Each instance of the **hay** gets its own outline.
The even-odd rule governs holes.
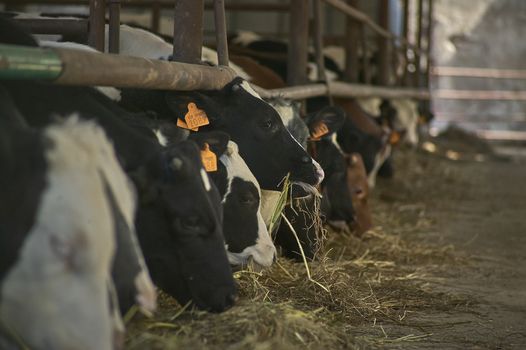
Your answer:
[[[468,310],[475,301],[469,296],[448,294],[437,290],[443,275],[454,263],[461,266],[469,263],[469,259],[454,250],[452,246],[437,246],[421,243],[412,237],[429,233],[435,229],[432,221],[427,217],[425,204],[413,201],[407,204],[379,202],[374,205],[376,227],[360,238],[328,231],[326,242],[314,261],[299,263],[281,258],[268,270],[258,272],[249,268],[235,272],[234,276],[239,286],[240,299],[233,308],[221,314],[211,314],[181,307],[170,297],[162,295],[160,299],[160,310],[155,317],[148,319],[139,314],[128,324],[127,349],[355,349],[383,347],[388,345],[417,342],[430,338],[434,327],[445,327],[420,321],[418,315],[454,310]]]

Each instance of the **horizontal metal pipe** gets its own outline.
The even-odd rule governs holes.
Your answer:
[[[430,95],[429,91],[425,89],[391,88],[359,84],[354,84],[339,82],[329,82],[328,87],[323,84],[313,84],[282,88],[280,89],[268,90],[252,85],[255,90],[264,98],[271,98],[280,97],[290,99],[302,99],[326,95],[329,89],[331,95],[335,97],[378,97],[394,99],[401,98],[430,99]]]
[[[141,58],[91,52],[69,49],[57,49],[28,48],[9,45],[0,45],[0,78],[31,79],[53,80],[56,84],[67,85],[82,85],[128,87],[151,89],[160,89],[189,91],[198,89],[207,90],[219,90],[236,76],[234,71],[227,67],[214,67],[156,60]],[[95,67],[89,70],[85,67]]]
[[[262,11],[269,12],[285,12],[289,10],[289,4],[273,3],[264,3],[260,4],[256,3],[230,3],[225,5],[225,9],[232,11],[251,11],[258,12]],[[40,4],[63,5],[87,5],[87,0],[4,0],[1,2],[8,4],[24,5],[27,4]],[[126,6],[134,7],[149,7],[158,2],[160,7],[173,9],[174,4],[174,0],[123,0],[123,4]],[[213,10],[213,3],[210,2],[205,4],[205,9],[209,10]]]
[[[0,79],[35,79],[50,80],[63,85],[83,85],[129,87],[150,89],[185,90],[219,90],[236,76],[235,72],[227,67],[214,67],[149,59],[58,48],[32,48],[9,45],[0,45]],[[366,97],[373,96],[391,98],[406,98],[429,99],[429,91],[422,89],[411,89],[376,87],[375,86],[337,82],[330,82],[328,88],[334,97]],[[280,97],[292,99],[301,99],[327,95],[327,86],[323,84],[309,84],[272,90],[268,90],[253,86],[263,98]],[[97,67],[89,71],[85,67]]]

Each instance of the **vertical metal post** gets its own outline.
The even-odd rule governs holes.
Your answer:
[[[423,0],[418,0],[417,28],[416,33],[416,46],[419,51],[422,47],[422,29],[423,7]],[[421,86],[421,56],[420,52],[415,52],[415,65],[414,84],[417,88]]]
[[[321,81],[327,81],[324,62],[323,49],[323,36],[322,32],[323,28],[322,17],[321,0],[313,0],[313,32],[312,30],[313,35],[315,52],[315,56],[318,73],[317,79]]]
[[[290,12],[289,19],[290,23],[288,52],[287,73],[287,81],[289,85],[297,85],[305,83],[307,79],[308,32],[309,12],[308,0],[290,0]]]
[[[380,85],[386,85],[389,83],[390,67],[390,40],[379,35],[378,40],[378,63],[379,67],[378,78]],[[379,0],[379,24],[383,29],[389,30],[389,0]]]
[[[119,54],[120,27],[120,18],[121,0],[109,0],[109,53]]]
[[[151,30],[155,33],[159,33],[160,31],[160,26],[161,8],[161,4],[157,1],[156,1],[152,4],[151,19]]]
[[[429,75],[432,59],[431,60],[432,42],[432,34],[433,12],[433,0],[428,0],[428,4],[427,23],[428,24],[427,29],[426,38],[427,36],[426,59],[426,66],[424,86],[429,88],[430,75]]]
[[[358,52],[359,38],[359,28],[360,24],[355,20],[346,15],[346,22],[345,45],[344,43],[345,51],[345,70],[344,74],[346,79],[351,82],[358,82],[359,62]],[[347,3],[354,8],[359,9],[359,0],[347,0]]]
[[[176,0],[175,3],[173,47],[173,60],[188,63],[200,63],[201,57],[203,38],[203,22],[204,0]]]
[[[228,66],[229,62],[228,46],[227,39],[226,19],[225,16],[224,0],[214,0],[214,15],[215,21],[216,41],[218,61],[219,65]]]
[[[409,42],[409,0],[403,0],[403,16],[402,33],[402,37]],[[404,50],[404,56],[406,61],[402,78],[402,83],[405,87],[410,85],[408,68],[409,64],[408,48],[406,46],[402,46]]]
[[[371,82],[370,66],[369,62],[367,42],[366,29],[364,24],[360,22],[359,29],[359,33],[362,51],[362,64],[361,68],[363,72],[363,82],[366,84],[370,84]]]
[[[104,51],[105,35],[105,0],[90,0],[89,4],[90,10],[89,18],[89,22],[88,45],[102,52]]]

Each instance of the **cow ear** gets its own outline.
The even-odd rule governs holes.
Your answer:
[[[308,116],[306,121],[312,140],[318,140],[322,137],[329,136],[338,131],[343,125],[345,121],[346,115],[343,109],[339,107],[335,106],[327,106],[319,111]]]
[[[227,148],[230,137],[228,134],[220,131],[212,131],[208,132],[202,132],[192,133],[189,137],[189,139],[195,141],[201,151],[205,149],[205,144],[209,145],[211,151],[215,153],[217,157],[219,157],[224,154]]]
[[[197,108],[204,111],[210,122],[216,122],[220,120],[221,112],[220,106],[214,98],[202,92],[197,91],[187,92],[176,92],[170,91],[165,93],[165,102],[172,113],[178,118],[184,121],[185,116],[188,112],[189,108],[189,104],[194,103]]]

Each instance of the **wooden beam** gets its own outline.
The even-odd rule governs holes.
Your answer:
[[[173,48],[173,58],[175,61],[189,63],[200,63],[201,57],[203,38],[203,24],[204,0],[175,0],[174,25]]]
[[[287,81],[289,85],[296,85],[305,83],[307,79],[308,42],[308,38],[309,32],[308,28],[309,18],[309,0],[290,0],[290,14],[289,19],[290,23],[288,52],[287,73]]]
[[[89,0],[89,10],[90,8],[89,22],[88,45],[99,51],[104,52],[105,42],[105,0]]]
[[[427,39],[426,54],[426,62],[425,79],[424,86],[429,88],[430,78],[430,71],[432,62],[432,58],[431,54],[432,50],[432,35],[433,13],[433,0],[428,0],[427,25],[426,35]]]
[[[403,14],[402,35],[404,39],[409,40],[409,0],[403,0],[402,7],[403,5]],[[402,79],[402,84],[405,86],[410,86],[409,72],[408,68],[410,63],[410,60],[408,54],[408,48],[403,48],[404,52],[404,56],[406,60],[403,74]]]
[[[162,11],[161,4],[157,1],[156,1],[152,4],[151,13],[151,30],[155,33],[159,33],[160,31],[160,27],[161,9]]]

